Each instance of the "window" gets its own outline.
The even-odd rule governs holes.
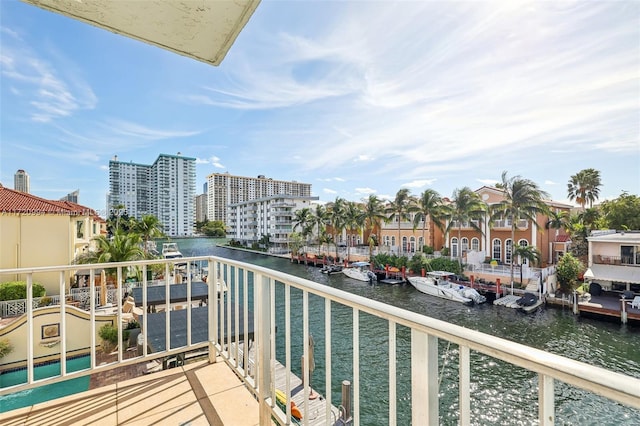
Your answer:
[[[402,248],[403,252],[406,252],[407,250],[407,239],[406,237],[402,237]]]
[[[621,263],[628,265],[640,265],[640,246],[634,246],[622,245],[620,250],[621,256]]]
[[[418,245],[420,248],[424,247],[424,242],[422,237],[419,237],[418,240]]]
[[[527,240],[523,239],[522,239],[518,241],[518,245],[521,247],[526,247],[529,245]],[[528,262],[528,260],[520,256],[519,258],[519,262],[522,264],[527,264]]]
[[[475,251],[479,251],[479,239],[474,237],[471,241],[471,250]]]
[[[78,221],[76,222],[77,232],[77,238],[80,239],[84,238],[84,232],[83,230],[84,226],[84,222],[82,221]]]
[[[411,236],[413,237],[410,237],[409,247],[409,251],[412,253],[415,253],[416,249],[415,241],[415,237]]]
[[[501,260],[501,241],[498,239],[494,239],[492,243],[493,248],[492,251],[492,258],[497,260]]]
[[[462,253],[464,256],[469,249],[469,242],[468,238],[464,237],[461,240],[461,247]]]
[[[454,238],[451,239],[451,256],[454,257],[458,257],[458,239],[454,237]]]
[[[505,239],[505,263],[510,264],[512,263],[512,241],[511,239],[507,239],[506,241]]]
[[[392,236],[391,239],[391,246],[395,246],[396,245],[395,236]]]

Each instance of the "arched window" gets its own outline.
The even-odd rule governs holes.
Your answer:
[[[455,237],[454,236],[451,240],[451,256],[454,257],[458,257],[458,239]]]
[[[512,262],[512,241],[511,239],[507,239],[506,241],[505,239],[505,263],[507,264],[511,264]]]
[[[407,239],[406,237],[402,237],[402,248],[403,252],[407,252],[408,250],[407,243]]]
[[[356,246],[358,241],[357,235],[355,234],[353,234],[351,239],[352,241],[352,246]]]
[[[385,236],[384,239],[384,245],[386,246],[390,246],[390,240],[389,236]]]
[[[479,239],[474,237],[471,241],[471,250],[475,251],[479,251]]]
[[[391,246],[396,246],[396,241],[395,236],[392,236],[391,239]]]
[[[522,239],[518,241],[518,245],[521,247],[527,247],[529,244],[527,240],[526,239]],[[527,264],[528,262],[528,260],[520,256],[519,259],[518,259],[521,264]]]
[[[409,252],[414,253],[415,253],[416,249],[415,241],[415,237],[411,236],[413,237],[410,237],[409,246]]]
[[[494,239],[492,243],[492,258],[497,260],[501,260],[501,241],[498,239]]]
[[[461,248],[463,256],[465,254],[466,254],[469,249],[469,241],[467,237],[463,237],[462,239],[461,237]]]
[[[421,251],[424,246],[424,242],[422,237],[419,237],[418,240],[418,247]]]

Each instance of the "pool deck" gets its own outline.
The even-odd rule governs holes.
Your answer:
[[[210,364],[207,360],[98,387],[85,392],[0,414],[0,425],[87,425],[91,424],[110,425],[237,425],[259,425],[259,407],[257,401],[234,373],[224,362]]]

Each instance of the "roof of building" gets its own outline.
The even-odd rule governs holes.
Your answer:
[[[96,212],[92,209],[72,202],[66,201],[49,200],[30,194],[10,189],[0,185],[0,213],[31,214],[31,215],[42,214],[51,214],[77,216],[97,216]]]
[[[587,240],[591,242],[627,242],[640,243],[640,231],[621,231],[610,230],[606,231],[593,231],[591,236],[587,237]]]

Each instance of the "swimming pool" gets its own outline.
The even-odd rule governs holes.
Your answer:
[[[82,377],[42,386],[2,396],[0,396],[0,412],[5,412],[24,407],[85,391],[89,389],[90,376]],[[23,369],[0,374],[0,388],[7,387],[27,382],[27,369]],[[60,362],[52,362],[34,368],[34,378],[37,380],[58,375],[60,374]],[[90,356],[82,356],[67,360],[67,372],[72,372],[90,368]]]

